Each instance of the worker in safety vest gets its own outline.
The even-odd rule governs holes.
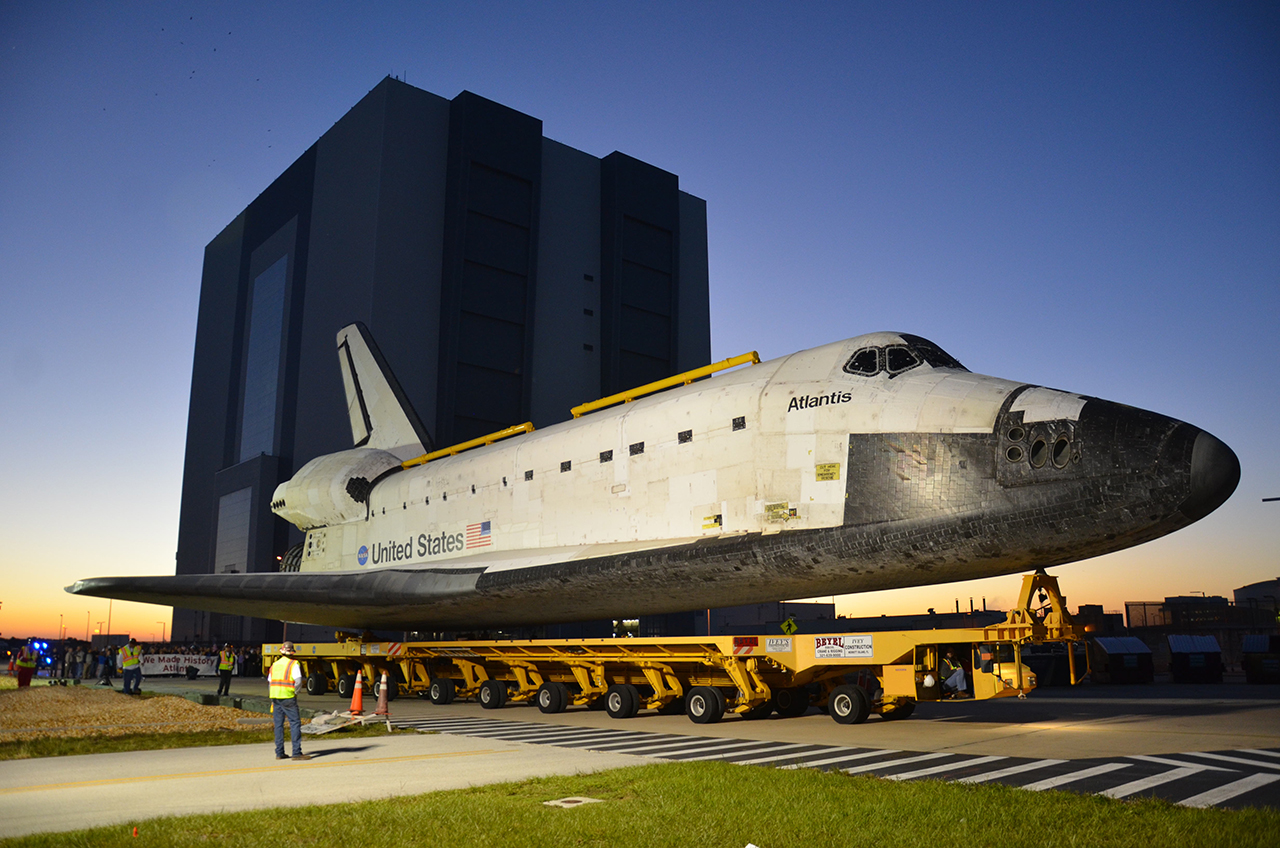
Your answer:
[[[945,694],[955,697],[962,698],[967,696],[967,683],[964,669],[962,665],[956,658],[952,650],[948,648],[942,661],[941,675],[943,679],[942,687]]]
[[[19,688],[28,687],[38,665],[39,654],[34,645],[34,639],[29,639],[26,644],[21,647],[16,658],[17,675],[18,679],[17,684]]]
[[[293,760],[310,760],[310,756],[301,751],[301,724],[296,692],[303,682],[302,665],[294,658],[295,650],[292,642],[286,641],[281,644],[281,656],[271,666],[269,672],[269,695],[272,707],[276,759],[286,759],[284,748],[284,722],[287,716],[289,722]]]
[[[124,694],[140,695],[140,685],[142,677],[141,666],[141,659],[142,651],[135,638],[131,637],[127,645],[123,646],[120,651],[120,661],[123,672],[123,690]]]
[[[230,695],[230,683],[236,659],[232,645],[228,641],[219,653],[218,671],[220,680],[217,695]]]

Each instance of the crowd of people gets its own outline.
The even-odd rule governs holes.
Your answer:
[[[97,681],[105,686],[122,672],[122,650],[125,646],[95,648],[92,644],[68,639],[61,648],[55,643],[41,650],[33,640],[18,651],[11,653],[9,673],[17,675],[24,666],[19,663],[19,657],[25,652],[30,658],[32,674],[46,675],[53,679],[73,681]],[[220,667],[226,665],[219,646],[207,646],[152,642],[148,643],[136,643],[141,656],[211,657],[217,659]],[[234,659],[233,675],[241,677],[262,677],[260,646],[230,646]]]

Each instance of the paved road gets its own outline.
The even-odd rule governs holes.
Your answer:
[[[276,761],[270,744],[57,757],[5,762],[0,770],[0,837],[72,830],[113,824],[145,830],[147,819],[160,816],[344,802],[413,794],[551,775],[584,773],[654,761],[643,756],[531,745],[517,741],[467,738],[455,735],[404,735],[350,739],[304,737],[304,749],[315,757],[310,762]]]
[[[1039,758],[902,749],[853,747],[570,726],[479,717],[397,719],[400,726],[482,740],[518,741],[554,747],[638,755],[674,761],[716,760],[746,765],[837,770],[852,774],[869,774],[895,780],[937,779],[967,783],[999,783],[1033,790],[1058,789],[1118,798],[1158,797],[1189,807],[1280,807],[1280,749],[1253,749],[1081,759]],[[742,730],[755,723],[741,722],[736,726]]]

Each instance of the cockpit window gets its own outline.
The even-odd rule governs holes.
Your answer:
[[[930,341],[919,336],[908,334],[900,334],[902,339],[931,366],[937,368],[949,368],[966,371],[968,370],[957,360]]]
[[[904,345],[891,345],[885,347],[886,361],[885,370],[891,375],[896,375],[919,365],[922,361],[912,350]]]
[[[871,376],[879,372],[880,368],[879,361],[879,353],[876,347],[860,349],[851,358],[844,368],[847,373],[865,376]]]
[[[868,347],[857,350],[843,367],[844,371],[852,375],[870,377],[884,371],[892,378],[925,363],[935,368],[947,368],[968,371],[964,366],[932,342],[916,335],[900,334],[905,344],[893,344],[882,347]]]

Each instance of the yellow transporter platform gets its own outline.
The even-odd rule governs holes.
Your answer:
[[[943,699],[943,656],[948,647],[963,661],[976,699],[1022,696],[1036,687],[1035,676],[1022,661],[1021,647],[1031,644],[1067,643],[1071,682],[1077,684],[1088,670],[1077,670],[1071,643],[1084,640],[1084,628],[1072,623],[1054,577],[1038,572],[1024,577],[1018,605],[1002,622],[988,627],[828,634],[506,641],[385,642],[346,637],[335,643],[299,643],[295,649],[307,672],[307,692],[317,696],[335,687],[342,697],[350,697],[357,671],[377,686],[386,673],[389,698],[410,691],[444,705],[459,697],[475,697],[485,709],[531,700],[545,713],[560,712],[572,704],[605,710],[616,719],[634,716],[641,708],[688,715],[695,723],[717,722],[728,710],[750,718],[802,715],[812,703],[825,708],[838,723],[861,723],[873,712],[892,719],[909,717],[917,702]],[[279,644],[263,645],[264,669],[279,655]],[[1037,594],[1044,605],[1038,613],[1031,607]]]

